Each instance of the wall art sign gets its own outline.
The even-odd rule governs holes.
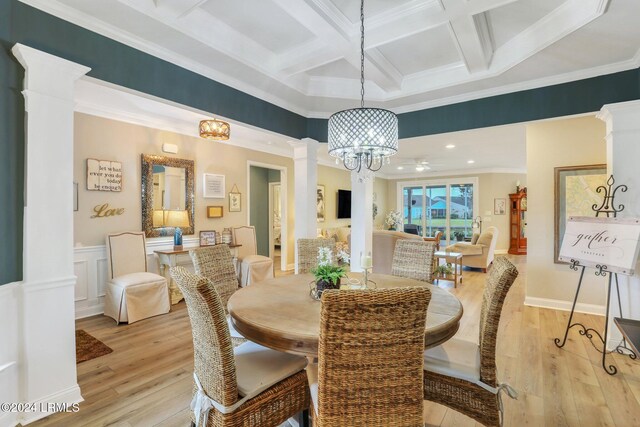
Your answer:
[[[495,198],[494,201],[494,215],[505,215],[506,213],[506,199],[504,198]]]
[[[225,175],[213,174],[203,174],[203,198],[225,198]]]
[[[558,260],[569,263],[573,260],[579,261],[581,265],[597,268],[601,266],[606,266],[606,271],[628,275],[633,275],[635,270],[640,246],[640,218],[605,218],[583,217],[569,217],[566,226]]]
[[[93,210],[94,214],[90,217],[91,219],[98,218],[102,218],[121,215],[125,212],[125,208],[111,208],[108,203],[105,203],[100,205],[96,205]]]
[[[216,231],[210,231],[206,230],[208,231],[200,231],[199,235],[200,241],[200,246],[211,246],[216,244]]]
[[[101,160],[87,158],[87,190],[94,191],[112,191],[117,192],[122,191],[122,167],[121,162]]]

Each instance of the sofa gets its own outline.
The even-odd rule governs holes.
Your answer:
[[[373,273],[386,274],[391,274],[393,256],[395,248],[396,242],[401,239],[417,239],[422,240],[422,237],[412,234],[399,231],[381,230],[374,230],[372,238],[372,253]]]
[[[336,243],[341,242],[347,243],[349,241],[349,237],[351,233],[351,228],[347,226],[343,226],[345,227],[340,227],[326,228],[319,230],[318,237],[326,238],[329,239],[333,238],[336,242]]]
[[[480,234],[474,234],[472,238],[471,242],[458,242],[446,247],[446,251],[453,252],[457,252],[462,254],[462,265],[475,268],[481,268],[484,273],[493,261],[495,248],[499,232],[496,227],[491,226]]]

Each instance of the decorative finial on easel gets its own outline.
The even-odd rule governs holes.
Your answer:
[[[596,213],[596,218],[602,213],[608,217],[612,214],[614,218],[618,215],[616,214],[624,210],[624,205],[622,204],[616,206],[614,202],[614,198],[617,191],[626,192],[629,188],[625,185],[620,185],[614,188],[615,180],[612,174],[607,181],[607,186],[602,185],[597,187],[596,192],[600,193],[604,192],[603,200],[601,205],[593,204],[592,208]]]

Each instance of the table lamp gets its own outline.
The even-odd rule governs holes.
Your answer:
[[[182,238],[183,234],[181,228],[190,226],[188,211],[184,210],[155,210],[152,217],[153,227],[175,227],[174,240],[174,251],[179,251],[183,249]]]

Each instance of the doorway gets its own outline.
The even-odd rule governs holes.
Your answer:
[[[255,227],[256,232],[257,254],[273,258],[276,273],[287,270],[287,227],[286,168],[281,166],[248,161],[248,223]]]

